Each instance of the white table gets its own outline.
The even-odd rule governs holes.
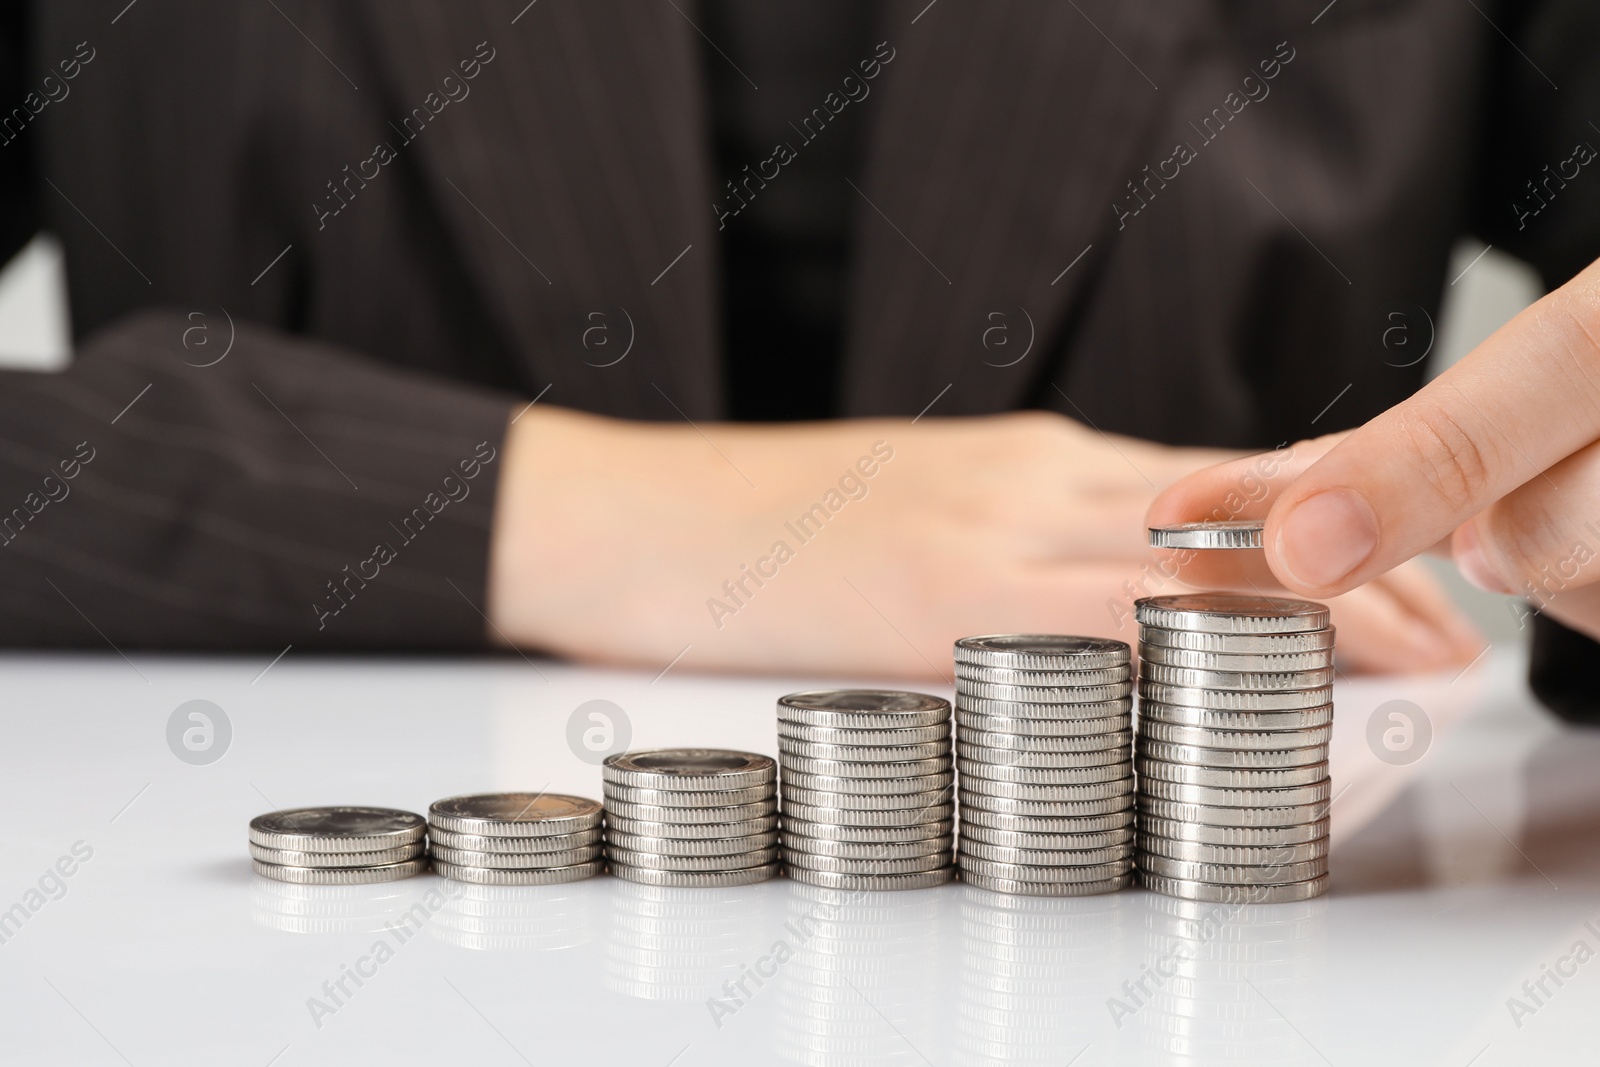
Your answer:
[[[1138,891],[1078,900],[1003,898],[961,887],[865,896],[835,910],[787,879],[739,890],[653,891],[608,877],[543,889],[463,889],[446,900],[434,875],[384,886],[310,889],[256,880],[246,855],[246,821],[271,807],[360,802],[425,811],[430,800],[465,791],[542,787],[599,796],[599,771],[568,750],[566,719],[583,700],[611,699],[630,715],[634,747],[695,743],[775,752],[774,697],[821,681],[606,673],[518,661],[320,659],[291,655],[262,675],[263,660],[99,656],[3,658],[0,910],[23,904],[0,933],[0,1062],[79,1065],[528,1064],[900,1064],[1037,1063],[1502,1064],[1592,1059],[1600,962],[1568,957],[1576,942],[1600,951],[1600,734],[1563,729],[1530,702],[1515,656],[1491,657],[1467,677],[1341,682],[1335,742],[1334,893],[1311,904],[1202,909]],[[1379,763],[1363,738],[1369,712],[1395,697],[1422,705],[1438,732],[1426,757],[1406,768]],[[165,724],[177,705],[199,697],[225,708],[234,737],[220,762],[192,767],[169,752]],[[398,947],[317,1020],[308,1004],[382,940]],[[750,967],[772,973],[737,1004],[710,1002]],[[1136,999],[1124,991],[1150,964],[1175,974]],[[410,909],[420,917],[406,940],[386,931]],[[1535,988],[1547,965],[1571,975]],[[46,877],[63,856],[71,877]]]

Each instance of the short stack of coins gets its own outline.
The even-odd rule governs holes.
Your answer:
[[[1136,744],[1139,796],[1138,864],[1144,886],[1160,893],[1199,901],[1272,903],[1309,899],[1327,892],[1328,810],[1332,798],[1327,759],[1331,729],[1334,633],[1326,606],[1288,598],[1198,594],[1142,599],[1135,606],[1140,629],[1140,708]]]
[[[428,868],[426,824],[420,815],[396,809],[342,806],[281,810],[256,817],[249,824],[249,848],[256,874],[277,881],[317,885],[351,885],[387,882],[420,874]]]
[[[781,779],[783,856],[790,879],[828,889],[869,891],[923,888],[948,882],[954,878],[950,702],[934,695],[886,690],[830,690],[793,693],[777,701]]]
[[[521,886],[563,884],[595,876],[602,872],[602,806],[590,798],[548,793],[497,793],[451,797],[434,802],[429,808],[429,835],[435,871],[445,877],[477,885]]]
[[[961,840],[958,858],[964,882],[998,892],[1044,896],[1080,896],[1119,890],[1132,882],[1134,781],[1131,760],[1132,669],[1130,648],[1124,641],[1070,636],[1018,634],[963,638],[954,645]]]
[[[606,811],[606,855],[612,874],[627,880],[656,886],[706,888],[748,885],[779,874],[777,822],[777,766],[770,756],[705,748],[676,748],[628,752],[608,757],[602,766]]]

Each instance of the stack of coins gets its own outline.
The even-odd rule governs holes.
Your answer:
[[[606,853],[612,873],[629,881],[659,886],[707,888],[745,885],[772,878],[779,872],[776,824],[776,766],[770,756],[697,747],[628,752],[606,758],[602,767],[607,820]]]
[[[320,885],[348,885],[386,882],[421,874],[427,867],[425,823],[420,815],[395,809],[338,806],[277,811],[256,817],[249,824],[249,846],[256,874],[278,881]]]
[[[602,871],[602,806],[589,798],[557,794],[501,793],[451,797],[437,801],[429,808],[429,834],[435,871],[449,879],[481,885],[514,886],[547,885],[570,882],[592,877]]]
[[[1118,890],[1132,882],[1134,774],[1130,757],[1132,695],[1131,651],[1126,642],[1061,635],[990,635],[961,639],[955,646],[961,835],[959,861],[964,882],[999,892],[1046,896],[1080,896]]]
[[[940,697],[908,692],[872,690],[831,690],[789,694],[778,701],[784,859],[791,879],[822,888],[865,891],[921,888],[941,884],[954,878],[950,704]]]
[[[1317,897],[1327,890],[1328,810],[1331,793],[1327,759],[1331,729],[1334,633],[1326,606],[1285,598],[1202,594],[1143,599],[1135,604],[1141,634],[1140,713],[1136,742],[1139,779],[1138,863],[1144,886],[1161,893],[1202,902],[1282,902]]]

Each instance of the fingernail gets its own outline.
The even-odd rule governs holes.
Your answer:
[[[1489,564],[1473,524],[1469,523],[1461,528],[1456,536],[1453,557],[1459,571],[1465,579],[1478,588],[1491,593],[1509,594],[1513,591],[1495,572]]]
[[[1321,492],[1306,499],[1292,509],[1279,528],[1276,542],[1277,558],[1290,580],[1303,587],[1318,588],[1336,585],[1370,557],[1378,545],[1378,523],[1370,505],[1357,493],[1343,488]]]

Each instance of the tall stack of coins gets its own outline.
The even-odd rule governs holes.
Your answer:
[[[1326,606],[1287,598],[1201,594],[1140,599],[1135,606],[1140,630],[1140,713],[1136,741],[1139,794],[1138,863],[1144,885],[1155,891],[1192,900],[1226,902],[1283,902],[1320,896],[1327,889],[1328,811],[1331,793],[1327,759],[1331,728],[1334,633]]]
[[[672,887],[723,887],[749,884],[769,879],[779,873],[776,825],[776,765],[769,756],[717,749],[677,748],[623,753],[606,758],[602,767],[607,820],[606,853],[612,874],[633,882]]]
[[[347,885],[385,882],[416,875],[427,869],[426,824],[420,815],[395,809],[339,806],[276,811],[254,818],[249,825],[249,846],[256,874],[278,881],[322,885]]]
[[[917,693],[875,690],[835,690],[793,693],[778,700],[784,858],[790,878],[817,887],[850,890],[890,890],[928,887],[950,881],[954,875],[950,704],[942,698]]]
[[[429,808],[429,833],[435,870],[449,879],[481,885],[519,886],[559,884],[592,877],[602,871],[601,806],[591,799],[559,794],[500,793],[451,797],[434,802]]]
[[[1114,640],[1054,635],[991,635],[961,639],[955,646],[961,835],[959,861],[964,882],[1000,892],[1047,896],[1087,895],[1121,889],[1132,881],[1134,772],[1130,758],[1132,693],[1131,650],[1126,643]]]

